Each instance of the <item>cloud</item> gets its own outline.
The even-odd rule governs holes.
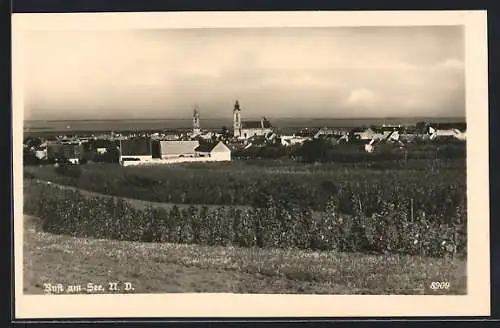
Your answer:
[[[463,70],[465,69],[465,65],[463,61],[455,58],[447,58],[447,59],[443,61],[436,64],[435,67],[436,69],[451,70]]]
[[[122,117],[142,115],[147,117],[182,116],[191,111],[193,103],[198,103],[205,117],[222,117],[230,113],[233,100],[239,97],[249,116],[307,115],[326,116],[411,114],[425,110],[430,113],[438,113],[446,108],[457,113],[464,113],[464,90],[463,37],[461,30],[454,27],[416,27],[412,28],[233,29],[160,30],[154,31],[69,31],[35,32],[27,38],[26,87],[26,102],[33,117]]]
[[[374,104],[378,99],[377,95],[373,92],[367,89],[363,88],[359,89],[353,90],[349,93],[349,95],[347,99],[347,104],[353,106],[367,106],[374,105]]]

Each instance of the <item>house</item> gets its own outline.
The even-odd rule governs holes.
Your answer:
[[[467,125],[466,122],[440,122],[442,123],[436,122],[418,122],[415,127],[418,133],[426,135],[432,135],[434,131],[449,131],[446,133],[443,132],[439,134],[451,136],[455,134],[465,133],[467,129]],[[451,132],[454,130],[458,130],[459,131]],[[432,128],[433,132],[430,131]]]
[[[88,145],[89,150],[94,151],[98,151],[100,148],[102,153],[104,148],[105,150],[113,148],[115,149],[119,147],[119,142],[118,142],[114,140],[110,140],[101,138],[99,138],[95,139],[89,140]]]
[[[216,137],[216,134],[213,132],[212,132],[208,131],[210,132],[205,132],[197,135],[198,138],[202,140],[210,140]]]
[[[43,160],[47,158],[47,150],[35,150],[35,158],[36,156],[39,160]]]
[[[269,141],[275,141],[278,137],[278,136],[275,132],[271,131],[264,135],[264,138]]]
[[[354,132],[354,136],[355,134],[359,139],[364,140],[368,140],[381,138],[383,135],[382,133],[378,132],[371,128],[368,128],[364,130],[357,132],[359,131]]]
[[[444,122],[442,123],[428,123],[428,126],[435,128],[433,129],[442,130],[451,130],[456,129],[462,132],[466,132],[467,126],[466,122]]]
[[[231,161],[231,151],[221,140],[217,143],[205,143],[201,144],[195,149],[197,157],[209,157],[211,161]]]
[[[431,140],[433,140],[440,137],[451,137],[455,138],[459,140],[466,140],[466,133],[465,131],[461,131],[458,129],[453,129],[455,128],[449,129],[434,129],[433,127],[429,127],[428,133],[430,137]]]
[[[381,128],[380,126],[380,130],[383,132],[388,131],[398,131],[399,133],[404,132],[405,128],[405,127],[399,124],[397,125],[383,124]]]
[[[79,144],[74,144],[64,143],[66,144],[58,143],[51,143],[47,145],[47,159],[50,161],[54,161],[67,160],[72,163],[78,164],[82,158],[84,153],[83,145],[78,143]]]
[[[121,139],[119,149],[120,147],[120,163],[127,161],[139,161],[139,162],[152,160],[152,143],[151,138],[147,137],[136,137],[128,139],[122,140]]]
[[[269,140],[264,136],[253,136],[245,141],[245,143],[255,145],[253,146],[260,147],[265,147],[269,142],[270,144],[271,140]]]
[[[306,141],[313,139],[309,137],[304,137],[293,135],[291,136],[281,136],[281,144],[286,147],[289,146],[300,144],[302,144]]]
[[[400,135],[398,130],[394,130],[390,131],[384,131],[384,136],[382,137],[372,138],[369,143],[365,144],[364,147],[365,151],[371,153],[375,150],[375,146],[383,144],[396,144],[400,146],[400,147],[404,146],[400,139]]]
[[[296,137],[299,137],[304,138],[313,139],[319,130],[320,129],[314,128],[307,128],[299,130],[297,132],[293,134],[295,138]]]
[[[315,139],[322,138],[327,138],[329,139],[333,137],[339,138],[340,136],[347,135],[349,132],[349,128],[335,127],[336,128],[323,127],[318,130],[314,136]]]
[[[325,127],[320,129],[319,129],[314,136],[314,139],[322,138],[323,137],[327,137],[331,136],[335,134],[335,131],[332,129],[330,129]]]
[[[195,157],[196,153],[195,149],[199,146],[199,141],[193,140],[180,141],[178,140],[173,141],[171,140],[160,140],[161,158],[164,159],[168,158],[189,157]]]

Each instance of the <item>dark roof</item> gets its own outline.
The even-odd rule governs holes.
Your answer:
[[[130,139],[122,140],[121,145],[121,150],[122,156],[133,156],[150,155],[152,154],[151,149],[151,138],[134,138]]]
[[[207,153],[212,151],[213,149],[217,144],[218,143],[201,143],[196,149],[195,147],[195,151],[200,152],[207,152]]]
[[[118,146],[119,144],[117,141],[113,140],[99,139],[95,139],[97,140],[91,140],[89,143],[95,148],[110,148]]]
[[[261,118],[263,119],[259,121],[246,121],[242,122],[242,126],[243,128],[252,129],[271,128],[272,128],[270,121],[265,118]]]
[[[242,127],[246,129],[258,129],[262,128],[262,124],[261,121],[245,121],[244,123],[243,121]]]

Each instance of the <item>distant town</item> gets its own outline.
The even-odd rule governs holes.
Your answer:
[[[24,164],[57,164],[61,163],[78,164],[97,162],[115,162],[125,166],[132,165],[188,162],[229,161],[234,158],[238,159],[287,156],[294,157],[294,150],[306,142],[316,140],[328,143],[333,146],[337,144],[353,144],[361,151],[369,153],[376,152],[379,145],[388,144],[394,147],[404,148],[406,144],[422,140],[454,139],[466,141],[466,122],[419,122],[413,125],[403,124],[388,124],[353,127],[339,127],[331,126],[300,128],[275,127],[266,117],[252,121],[244,119],[245,114],[237,99],[232,111],[233,126],[216,129],[204,129],[201,111],[196,105],[193,112],[191,129],[172,129],[160,131],[150,131],[134,132],[114,131],[103,133],[90,131],[83,133],[55,133],[50,136],[26,136],[24,142]]]

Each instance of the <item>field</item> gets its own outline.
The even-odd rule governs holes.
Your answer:
[[[303,164],[292,161],[234,161],[230,163],[212,163],[149,167],[122,167],[112,164],[90,165],[59,171],[50,166],[25,168],[25,178],[35,178],[98,193],[152,202],[203,205],[266,207],[270,198],[283,206],[306,208],[322,212],[329,202],[334,202],[339,212],[348,215],[361,214],[368,217],[383,213],[393,207],[399,208],[414,218],[424,215],[427,219],[446,224],[453,223],[459,211],[466,211],[465,160],[457,159],[439,161],[419,160],[409,161],[398,168],[393,162],[383,163],[335,164]]]
[[[24,292],[30,294],[45,294],[45,284],[81,285],[85,288],[89,282],[106,285],[111,282],[132,282],[135,293],[188,292],[280,293],[337,294],[432,294],[443,293],[466,294],[466,261],[459,259],[449,260],[415,256],[379,255],[291,250],[184,245],[167,243],[145,243],[69,237],[43,232],[39,218],[24,215]],[[446,291],[436,291],[429,288],[431,281],[450,281],[450,289]]]
[[[110,164],[83,165],[62,170],[49,166],[24,167],[25,223],[25,292],[43,293],[43,283],[63,283],[108,282],[112,279],[132,282],[140,292],[234,292],[249,293],[408,294],[437,293],[428,288],[432,280],[449,281],[451,287],[445,293],[466,294],[466,196],[464,159],[434,161],[420,160],[407,161],[402,165],[392,162],[341,164],[337,163],[305,164],[287,160],[235,161],[230,163],[190,164],[156,167],[122,167]]]

